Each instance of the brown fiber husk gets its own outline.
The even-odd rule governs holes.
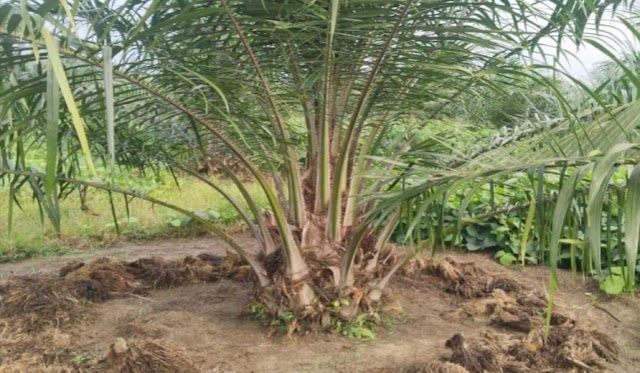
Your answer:
[[[127,272],[126,263],[107,258],[99,258],[87,265],[80,266],[76,269],[67,273],[65,277],[65,281],[71,290],[79,296],[96,301],[102,301],[107,299],[112,296],[132,292],[141,286],[132,275]]]
[[[477,300],[472,300],[465,303],[454,312],[455,317],[463,317],[486,316],[491,325],[506,329],[522,332],[528,332],[543,325],[547,305],[542,295],[532,292],[528,292],[516,294],[508,294],[500,290],[496,290],[487,297]],[[551,319],[551,325],[561,325],[570,321],[570,318],[557,311],[553,311]]]
[[[433,261],[427,262],[424,266],[423,272],[426,274],[439,277],[442,282],[444,290],[450,293],[467,298],[484,297],[498,289],[507,292],[517,292],[523,289],[521,285],[516,281],[507,277],[494,277],[492,276],[472,262],[465,263],[457,262],[450,258],[446,258],[437,262]]]
[[[563,325],[550,327],[548,340],[544,342],[544,328],[540,327],[529,332],[525,338],[507,347],[503,346],[503,351],[507,354],[526,364],[530,368],[542,369],[550,367],[561,369],[596,367],[605,362],[613,363],[617,361],[620,351],[617,343],[607,336],[597,331],[579,326],[574,321]]]
[[[155,288],[170,288],[196,282],[210,282],[217,281],[221,276],[221,260],[216,257],[208,255],[201,255],[197,257],[188,256],[182,260],[174,260],[168,261],[158,257],[142,258],[127,264],[126,269],[135,279],[140,281],[146,285]]]
[[[489,344],[482,345],[478,344],[467,345],[464,338],[461,334],[456,334],[445,342],[445,346],[451,350],[451,355],[447,360],[464,368],[471,373],[482,373],[486,372],[507,373],[528,372],[530,371],[524,363],[501,351],[494,348]]]
[[[150,372],[159,373],[195,373],[199,371],[186,355],[183,350],[173,345],[163,341],[157,340],[135,340],[127,341],[122,338],[118,338],[110,347],[110,351],[106,357],[100,360],[92,371],[98,373],[146,373]]]
[[[18,372],[65,371],[63,368],[73,352],[73,341],[71,335],[52,327],[47,327],[40,331],[27,333],[17,325],[14,319],[0,319],[0,372]],[[59,370],[52,370],[47,367],[55,367]]]
[[[448,361],[463,367],[471,373],[496,372],[516,373],[523,372],[567,372],[596,370],[606,363],[613,363],[617,361],[620,351],[616,343],[609,337],[594,330],[578,326],[573,321],[564,325],[551,327],[548,339],[544,342],[544,328],[540,327],[531,331],[523,338],[516,338],[511,335],[487,333],[482,340],[472,343],[467,343],[461,334],[456,334],[446,342],[446,347],[451,350],[450,356],[444,358]]]
[[[609,336],[584,326],[556,309],[552,312],[548,340],[544,340],[544,318],[547,311],[546,297],[507,277],[493,276],[471,262],[463,263],[447,258],[441,261],[417,260],[407,267],[405,275],[418,279],[425,275],[438,278],[442,289],[466,300],[449,315],[455,319],[484,317],[491,327],[517,334],[503,334],[503,338],[488,332],[481,342],[467,343],[461,335],[456,334],[445,343],[451,353],[443,359],[472,373],[495,372],[561,372],[594,370],[604,364],[616,362],[620,353],[618,345]],[[517,337],[521,333],[525,333],[525,337]]]
[[[85,303],[70,294],[64,280],[50,276],[35,276],[31,277],[11,277],[4,287],[2,303],[0,301],[0,317],[10,318],[26,332],[38,331],[46,327],[58,327],[67,325],[77,320],[87,316],[89,309]]]
[[[608,336],[582,325],[577,321],[556,311],[552,315],[548,339],[544,339],[544,321],[543,316],[546,311],[546,304],[541,297],[535,293],[512,295],[496,290],[491,297],[464,303],[457,313],[470,316],[486,316],[492,326],[507,330],[528,333],[522,338],[507,334],[487,334],[481,342],[467,345],[461,335],[455,335],[445,344],[452,352],[448,360],[464,367],[472,373],[485,371],[508,372],[573,371],[588,371],[603,364],[616,362],[620,353],[617,343]]]

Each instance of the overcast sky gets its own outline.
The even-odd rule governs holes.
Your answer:
[[[584,35],[597,40],[609,48],[614,50],[618,56],[622,53],[633,49],[640,50],[640,43],[620,20],[621,11],[617,10],[619,15],[615,18],[611,16],[610,12],[606,12],[603,18],[598,36],[593,33],[593,15],[591,17],[591,24],[586,28],[592,30]],[[578,47],[571,43],[567,40],[563,45],[564,56],[561,60],[562,66],[574,76],[583,79],[587,78],[590,70],[599,62],[609,60],[609,58],[595,47],[589,44],[585,43]],[[623,16],[635,24],[640,23],[640,16],[628,14]],[[549,54],[553,55],[556,49],[556,45],[550,45],[546,49]],[[551,12],[555,6],[553,2],[548,2],[545,12]],[[124,4],[124,0],[113,0],[113,5],[118,6]],[[540,7],[542,3],[537,3],[536,7]],[[549,39],[548,44],[553,43]],[[637,9],[635,14],[639,13]]]
[[[614,50],[617,56],[624,52],[640,49],[640,44],[631,31],[617,18],[613,19],[609,18],[605,18],[597,35],[589,33],[588,38],[596,39],[602,44],[606,44],[607,47]],[[575,76],[582,78],[586,78],[589,71],[599,62],[606,61],[610,59],[595,47],[587,43],[582,44],[579,48],[572,43],[565,43],[563,49],[566,53],[564,59],[561,59],[563,66]],[[634,23],[640,20],[636,17],[627,16],[626,19]]]

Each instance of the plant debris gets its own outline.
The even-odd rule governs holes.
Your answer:
[[[127,294],[138,294],[149,288],[162,288],[178,286],[198,282],[212,282],[224,277],[242,280],[247,280],[251,275],[251,271],[246,269],[246,264],[237,255],[230,255],[226,258],[202,254],[197,257],[187,257],[182,260],[167,261],[161,258],[143,258],[130,263],[106,258],[99,258],[88,264],[75,261],[62,267],[58,275],[43,275],[24,277],[12,277],[0,289],[0,318],[12,318],[27,332],[40,330],[46,327],[62,327],[89,316],[90,303],[96,303]]]
[[[463,368],[469,373],[500,372],[510,373],[552,371],[592,371],[605,364],[617,362],[620,351],[618,345],[607,335],[583,326],[577,321],[556,310],[551,313],[549,335],[545,342],[544,334],[545,318],[547,310],[547,301],[544,295],[528,289],[513,279],[493,276],[472,263],[462,263],[446,258],[438,262],[417,260],[408,267],[404,274],[416,278],[425,275],[438,278],[443,290],[466,300],[448,316],[457,320],[469,318],[485,317],[488,325],[506,331],[525,334],[524,338],[515,334],[503,334],[487,333],[480,343],[467,343],[461,334],[456,334],[444,344],[451,351],[449,356],[443,356],[442,360]],[[426,365],[421,365],[420,371],[428,372]]]
[[[39,331],[46,327],[58,327],[69,324],[88,315],[88,306],[70,293],[64,281],[56,277],[44,276],[34,276],[32,277],[13,277],[6,284],[3,290],[3,297],[0,303],[0,318],[11,318],[26,332]]]
[[[141,288],[141,284],[127,270],[126,263],[107,258],[99,258],[87,265],[78,266],[76,270],[68,272],[64,278],[66,283],[76,292],[81,296],[87,295],[87,299],[94,300],[106,300],[111,296],[131,292],[135,292],[135,290]]]
[[[142,340],[127,341],[122,338],[118,338],[110,347],[108,355],[97,363],[93,371],[97,373],[145,373],[149,372],[168,373],[185,373],[198,372],[198,370],[186,355],[184,351],[164,341]]]
[[[0,319],[0,372],[46,372],[50,371],[61,372],[70,371],[62,368],[73,350],[72,336],[53,327],[46,327],[37,332],[28,332],[23,329],[11,319]]]
[[[71,261],[62,267],[59,271],[59,276],[63,278],[68,274],[84,266],[86,264],[85,263],[78,261]]]
[[[473,262],[461,263],[449,258],[446,258],[437,262],[430,261],[422,265],[423,269],[422,272],[428,275],[440,277],[444,290],[450,293],[467,298],[485,297],[497,290],[501,290],[507,292],[518,292],[523,290],[523,287],[516,281],[507,277],[494,277],[481,268],[477,266]]]
[[[495,372],[498,373],[507,372],[512,373],[529,371],[523,363],[518,361],[509,355],[503,354],[487,345],[483,346],[479,345],[467,345],[464,338],[461,334],[456,334],[445,342],[445,346],[451,350],[451,355],[447,360],[458,365],[463,367],[471,373]]]
[[[203,254],[195,257],[189,256],[181,260],[166,260],[156,257],[139,259],[128,263],[103,257],[88,264],[72,262],[62,268],[58,276],[11,277],[0,289],[0,372],[68,372],[86,369],[97,372],[198,372],[183,350],[158,339],[164,334],[162,329],[148,333],[132,324],[121,330],[120,336],[140,338],[128,340],[121,338],[111,345],[108,355],[101,359],[89,358],[78,365],[71,354],[79,348],[65,328],[90,315],[93,309],[90,303],[97,303],[129,293],[136,293],[151,288],[167,288],[228,278],[245,281],[253,276],[247,264],[237,255],[222,257]],[[443,290],[463,301],[451,316],[457,319],[483,318],[493,330],[478,338],[467,341],[462,334],[454,334],[444,345],[449,350],[437,360],[379,371],[413,373],[556,372],[595,371],[618,360],[620,349],[610,337],[586,326],[556,310],[552,313],[549,334],[545,340],[544,317],[548,306],[545,297],[506,277],[494,276],[472,263],[461,263],[447,259],[437,262],[420,260],[410,264],[405,272],[415,278],[435,278]]]
[[[197,282],[214,282],[222,278],[229,278],[239,280],[247,280],[251,275],[250,268],[248,272],[245,267],[249,267],[240,257],[229,252],[226,257],[220,257],[207,254],[201,254],[195,257],[189,256],[181,260],[174,260],[168,261],[158,257],[144,258],[128,263],[125,268],[135,279],[152,288],[171,288]]]

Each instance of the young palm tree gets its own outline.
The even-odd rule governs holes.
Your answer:
[[[364,177],[371,169],[388,177],[395,161],[412,149],[416,138],[413,133],[391,139],[396,123],[409,123],[416,131],[469,89],[485,86],[495,90],[518,79],[545,79],[509,62],[512,58],[537,51],[542,40],[570,36],[579,41],[589,16],[620,5],[618,1],[563,1],[528,4],[516,1],[244,1],[240,0],[200,1],[12,1],[0,5],[0,80],[0,151],[3,160],[14,159],[16,169],[0,168],[13,196],[20,187],[31,185],[46,214],[59,226],[58,199],[75,183],[90,185],[163,204],[199,219],[184,209],[110,184],[81,180],[78,170],[82,160],[92,179],[98,177],[92,159],[101,158],[107,166],[168,167],[184,171],[220,192],[235,207],[261,245],[261,253],[249,253],[218,228],[203,220],[251,265],[262,289],[260,298],[274,316],[285,310],[296,310],[300,318],[320,319],[324,314],[350,318],[378,301],[391,276],[414,254],[413,250],[390,266],[381,265],[388,240],[400,217],[400,199],[392,198],[382,204],[368,197],[398,185]],[[198,174],[189,161],[196,150],[213,148],[239,161],[261,187],[270,205],[267,213],[260,210],[239,179],[222,161],[219,165],[242,192],[242,202],[235,199],[214,182]],[[44,170],[26,170],[29,151],[44,143],[48,160]],[[432,168],[446,168],[449,159],[430,158]],[[454,178],[442,177],[429,186],[456,184]],[[326,307],[335,299],[347,300],[339,310]]]

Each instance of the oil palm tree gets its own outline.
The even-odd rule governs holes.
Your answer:
[[[579,42],[589,18],[622,4],[618,1],[562,1],[527,4],[517,1],[245,1],[240,0],[200,1],[4,1],[0,7],[0,37],[2,44],[0,63],[0,150],[3,159],[15,161],[15,169],[1,168],[13,196],[18,189],[30,185],[50,220],[59,223],[57,200],[74,185],[83,184],[160,203],[199,219],[187,210],[133,191],[122,190],[109,183],[109,175],[98,175],[93,159],[101,159],[107,166],[167,167],[184,171],[220,192],[237,210],[261,245],[261,253],[249,253],[215,225],[202,221],[251,264],[261,288],[260,297],[272,315],[296,311],[289,329],[294,330],[297,321],[339,317],[348,319],[375,306],[392,275],[415,253],[410,252],[390,265],[382,265],[387,242],[400,217],[402,204],[415,194],[410,188],[384,199],[370,198],[399,185],[397,175],[391,182],[366,175],[388,175],[396,170],[393,164],[415,146],[415,134],[391,138],[396,123],[413,123],[412,129],[427,125],[469,88],[499,89],[515,79],[545,81],[544,76],[508,62],[527,53],[542,53],[541,40],[568,38]],[[228,169],[225,175],[241,189],[242,201],[236,200],[215,183],[190,169],[188,159],[204,148],[214,148],[240,162],[260,186],[269,203],[268,211],[261,211],[238,178]],[[451,160],[450,155],[432,156],[427,161],[432,180],[416,188],[420,194],[433,187],[456,185],[457,177],[435,177]],[[28,151],[44,144],[48,160],[44,170],[27,170]],[[475,162],[463,162],[460,169],[469,170]],[[89,173],[77,174],[82,162]],[[339,299],[340,308],[329,306]]]

